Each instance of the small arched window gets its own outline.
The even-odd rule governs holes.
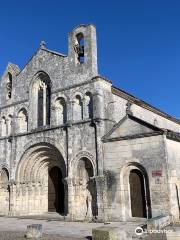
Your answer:
[[[42,72],[43,73],[38,74],[37,78],[35,81],[33,88],[33,97],[32,102],[34,102],[34,105],[33,103],[32,108],[34,108],[33,112],[36,114],[37,118],[37,126],[39,127],[46,126],[50,124],[50,106],[51,92],[50,79],[48,75]]]
[[[7,119],[7,134],[10,135],[11,135],[12,131],[12,115],[9,115]]]
[[[56,125],[57,125],[66,123],[67,119],[67,114],[66,103],[64,98],[61,97],[57,99],[55,103],[55,109]]]
[[[157,126],[158,126],[158,122],[157,119],[154,119],[154,125]]]
[[[27,132],[28,128],[28,115],[26,109],[24,109],[24,108],[20,110],[18,114],[18,132],[23,133],[23,132]]]
[[[73,118],[75,121],[80,120],[84,119],[83,118],[83,105],[82,101],[81,96],[77,95],[76,96],[74,100],[73,114]]]
[[[86,113],[85,114],[87,118],[91,118],[92,120],[93,116],[93,98],[91,93],[89,92],[88,91],[85,95],[85,109]]]
[[[12,74],[8,72],[7,80],[6,89],[6,97],[7,99],[11,99],[12,95]]]
[[[78,63],[83,64],[85,59],[83,58],[85,57],[84,54],[84,44],[85,46],[84,35],[82,33],[78,33],[76,36],[76,39],[75,50],[77,54],[77,57]]]
[[[6,136],[7,127],[6,122],[6,121],[5,117],[2,117],[1,124],[1,135],[2,137]]]

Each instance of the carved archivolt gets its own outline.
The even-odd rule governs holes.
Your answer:
[[[63,177],[67,176],[66,175],[66,168],[64,160],[61,154],[58,149],[54,146],[50,144],[46,143],[42,142],[44,143],[36,144],[34,145],[29,148],[22,157],[18,165],[16,176],[16,181],[19,182],[39,182],[44,183],[42,182],[47,182],[48,171],[51,167],[56,166],[58,166],[62,171]]]
[[[20,152],[21,153],[17,155],[21,157],[17,159],[16,158],[16,162],[19,164],[20,160],[21,162],[22,157],[29,153],[29,150],[33,149],[32,148],[32,146],[36,145],[40,144],[39,145],[44,143],[45,144],[49,144],[53,146],[58,149],[64,159],[65,159],[65,152],[64,147],[58,142],[57,144],[56,140],[48,137],[42,137],[44,138],[39,137],[37,139],[37,137],[35,138],[30,141],[24,146],[23,147]]]
[[[86,158],[90,161],[93,167],[94,174],[95,176],[96,169],[95,158],[93,154],[87,151],[80,151],[80,152],[76,154],[73,160],[71,161],[70,166],[70,175],[73,176],[71,177],[76,176],[76,172],[78,164],[81,159]]]

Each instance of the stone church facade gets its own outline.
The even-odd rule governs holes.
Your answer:
[[[0,92],[0,215],[38,215],[50,212],[56,212],[71,220],[76,220],[127,221],[137,217],[144,218],[149,218],[165,214],[171,215],[173,221],[179,221],[180,161],[180,121],[112,85],[112,82],[98,74],[97,62],[96,30],[93,25],[79,25],[68,35],[68,56],[47,49],[45,43],[41,43],[40,47],[28,62],[22,70],[15,64],[9,63],[1,79]]]

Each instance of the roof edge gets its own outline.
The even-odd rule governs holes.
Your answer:
[[[180,125],[180,120],[166,113],[144,101],[134,96],[119,88],[114,86],[112,86],[112,93],[125,99],[131,102],[132,103],[133,103],[144,108],[161,116],[162,117],[163,117]]]

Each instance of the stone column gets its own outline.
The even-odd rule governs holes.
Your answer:
[[[28,193],[28,185],[26,182],[25,187],[25,193],[26,191],[25,200],[25,212],[27,215],[28,211],[28,206],[29,208],[28,203],[29,196]]]
[[[73,118],[73,101],[69,100],[68,99],[66,106],[67,120],[67,122],[72,122]]]
[[[46,122],[47,118],[46,120],[47,116],[47,87],[45,83],[43,85],[43,126],[46,126],[47,120]]]
[[[10,183],[9,188],[9,213],[10,215],[14,215],[17,214],[16,203],[16,195],[17,187],[15,183]]]
[[[71,102],[71,122],[73,122],[76,118],[74,109],[75,107],[75,102],[73,99]]]
[[[107,206],[107,195],[106,197],[107,189],[107,180],[105,175],[94,176],[96,183],[97,193],[97,197],[98,213],[98,220],[101,221],[106,222],[107,220],[106,212]]]
[[[68,178],[68,177],[64,179],[64,182],[67,187],[67,199],[65,199],[67,202],[67,218],[69,218],[71,220],[75,219],[74,218],[73,206],[74,198],[73,184],[73,180],[72,178]]]
[[[83,102],[83,119],[88,119],[89,117],[88,109],[87,104],[87,100],[85,96],[82,100]]]
[[[93,94],[93,112],[94,118],[99,118],[103,119],[104,117],[104,103],[103,99],[104,100],[102,95],[100,93],[97,93]]]

